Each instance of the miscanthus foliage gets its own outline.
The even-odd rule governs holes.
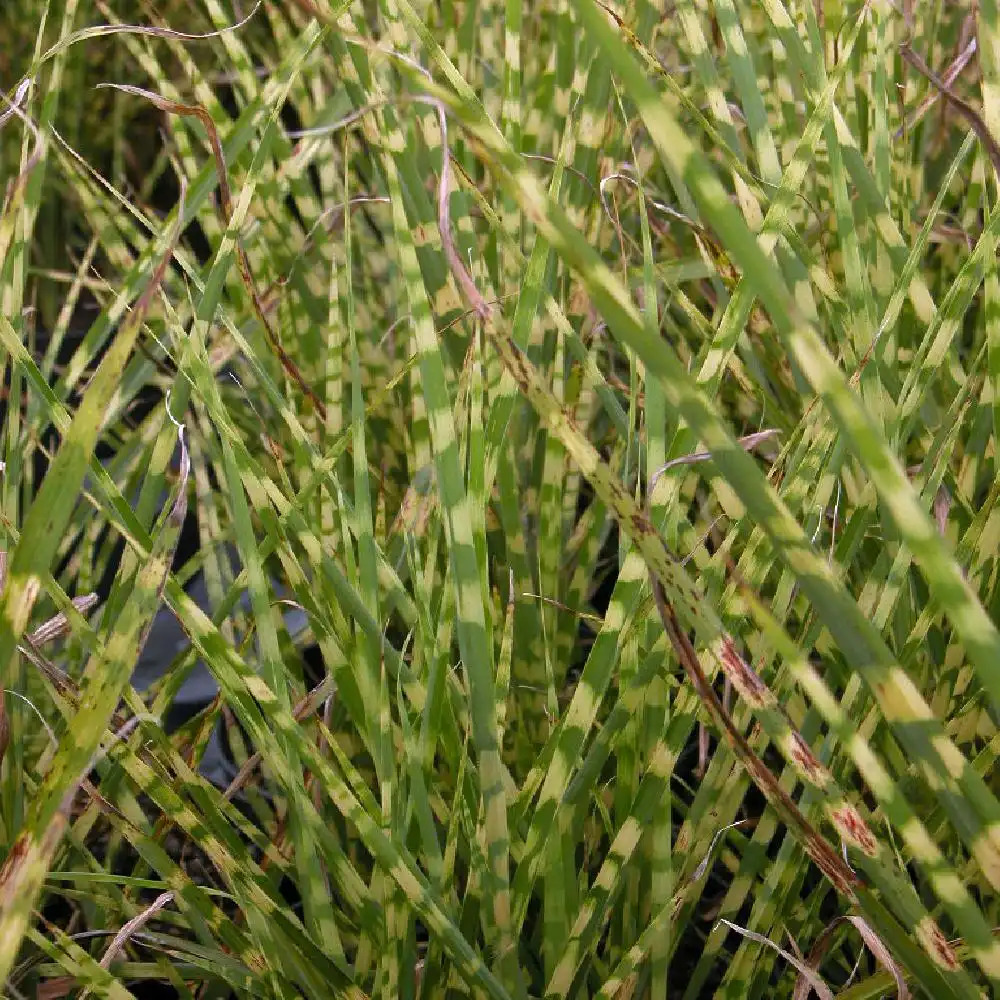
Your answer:
[[[1000,279],[997,274],[1000,68],[997,4],[705,0],[608,5],[595,0],[161,3],[10,0],[1,10],[0,352],[5,368],[0,489],[0,962],[4,996],[232,997],[749,998],[980,998],[1000,989],[1000,787],[1000,564]]]

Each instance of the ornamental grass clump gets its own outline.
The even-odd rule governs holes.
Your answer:
[[[1000,41],[994,4],[807,3],[552,3],[161,3],[12,0],[0,12],[0,171],[0,350],[5,367],[0,462],[0,976],[9,997],[699,998],[978,998],[1000,989],[1000,866],[998,550]]]

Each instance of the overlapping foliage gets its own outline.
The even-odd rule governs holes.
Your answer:
[[[1000,986],[1000,803],[994,764],[1000,740],[996,453],[1000,422],[1000,284],[996,271],[1000,53],[995,4],[684,1],[612,7],[592,0],[339,4],[324,0],[144,5],[23,0],[5,5],[1,168],[8,183],[0,229],[0,338],[8,379],[3,437],[0,794],[0,968],[9,995],[138,997],[155,980],[184,997],[806,997],[978,997]],[[189,640],[154,689],[138,693],[128,681],[157,614],[175,614]],[[171,700],[200,661],[220,694],[179,728],[165,725]],[[198,769],[211,732],[225,732],[237,777],[220,789]],[[184,586],[203,580],[208,612]]]

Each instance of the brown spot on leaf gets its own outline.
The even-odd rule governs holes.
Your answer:
[[[22,833],[13,843],[3,864],[0,868],[0,889],[4,886],[27,853],[28,849],[28,838],[26,833]]]
[[[637,973],[633,972],[626,976],[618,987],[614,995],[614,1000],[629,1000],[634,994],[637,983]]]
[[[939,488],[935,497],[933,508],[934,516],[940,535],[945,536],[947,530],[948,520],[952,502],[950,494],[946,486],[942,484]]]
[[[9,744],[10,738],[10,724],[8,715],[6,709],[6,692],[3,686],[0,684],[0,762],[1,764]]]
[[[958,958],[953,948],[941,930],[933,920],[928,919],[921,922],[917,929],[917,934],[929,956],[940,966],[951,971],[959,967]]]
[[[634,535],[638,537],[642,537],[650,533],[650,525],[640,513],[636,512],[631,515],[631,523]]]
[[[810,856],[831,883],[837,892],[851,900],[856,900],[855,887],[861,883],[857,877],[838,855],[833,853],[826,842],[814,835],[808,835],[805,845]]]
[[[790,754],[791,758],[805,776],[814,784],[821,787],[825,785],[828,777],[828,773],[825,768],[816,757],[803,737],[796,731],[792,731],[790,741]]]
[[[844,838],[850,841],[867,855],[873,857],[877,854],[878,844],[876,839],[862,817],[853,806],[846,804],[844,806],[831,810],[830,816],[835,825]]]
[[[766,703],[769,692],[766,686],[737,650],[734,641],[726,635],[720,642],[720,659],[725,672],[744,699],[751,704],[760,706]]]

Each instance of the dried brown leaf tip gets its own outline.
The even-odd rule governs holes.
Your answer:
[[[69,619],[65,613],[59,612],[44,622],[26,637],[31,645],[39,645],[65,635],[69,630]],[[97,593],[91,593],[86,595],[72,598],[71,602],[76,610],[81,614],[85,614],[97,604],[99,599]],[[8,577],[8,552],[0,549],[0,597],[4,593]]]
[[[783,958],[799,972],[799,981],[807,984],[807,990],[814,993],[823,1000],[834,1000],[833,992],[820,976],[816,968],[807,961],[803,960],[799,954],[795,954],[783,948],[773,940],[764,935],[732,922],[724,918],[720,918],[719,923],[746,938],[773,950]]]
[[[65,613],[61,612],[46,621],[32,632],[28,638],[33,645],[40,645],[60,637],[68,633],[69,629],[69,619]],[[98,603],[98,596],[94,593],[73,598],[72,603],[78,612],[85,614]]]
[[[60,637],[69,631],[69,619],[65,613],[60,612],[44,622],[24,638],[29,646],[36,647]],[[9,745],[11,727],[6,705],[6,689],[0,684],[0,763],[2,763]],[[72,599],[73,606],[83,615],[98,603],[98,596],[93,593]],[[4,592],[8,577],[8,554],[6,550],[0,550],[0,596]]]
[[[954,92],[948,82],[937,75],[911,47],[908,43],[904,43],[899,50],[902,57],[936,89],[966,121],[985,149],[999,178],[1000,176],[1000,145],[992,135],[984,120],[974,108]]]
[[[835,938],[837,929],[845,923],[849,923],[857,930],[868,949],[880,964],[890,973],[896,984],[896,994],[899,1000],[908,1000],[911,996],[902,970],[886,946],[867,922],[856,914],[837,917],[827,925],[812,946],[803,964],[813,973],[817,973]],[[800,970],[792,996],[794,1000],[808,1000],[813,990],[813,982]]]

